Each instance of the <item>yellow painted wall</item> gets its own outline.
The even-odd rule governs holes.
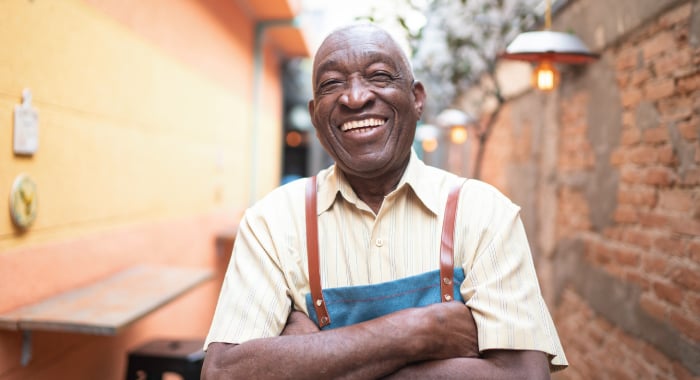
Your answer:
[[[0,202],[0,264],[0,313],[97,279],[131,265],[143,263],[206,267],[221,271],[222,262],[215,252],[214,238],[219,231],[230,230],[251,198],[252,110],[254,23],[235,1],[224,0],[60,0],[0,0],[0,199],[8,199],[12,182],[19,173],[28,173],[38,184],[39,216],[27,233],[19,233],[11,224],[7,202]],[[218,293],[219,276],[113,337],[38,332],[34,334],[35,355],[28,368],[19,367],[20,333],[0,330],[0,379],[123,378],[126,350],[153,337],[204,337]],[[262,195],[278,185],[280,169],[281,111],[280,57],[266,44],[258,148],[257,194]],[[40,136],[38,152],[32,157],[16,157],[12,151],[12,113],[25,87],[32,90],[34,107],[39,110]]]
[[[242,92],[222,86],[142,40],[98,11],[75,1],[44,1],[8,0],[0,3],[0,55],[0,132],[7,143],[12,137],[12,108],[19,101],[22,89],[28,87],[33,91],[34,104],[40,111],[40,140],[38,153],[30,159],[13,157],[11,143],[0,144],[3,169],[0,173],[0,198],[7,199],[13,177],[21,172],[29,173],[39,185],[40,205],[39,216],[30,235],[17,239],[8,218],[0,218],[0,248],[4,248],[93,228],[139,219],[152,219],[205,211],[216,207],[241,205],[241,199],[246,199],[246,187],[232,184],[248,174],[249,148],[240,142],[249,140],[250,110],[250,83],[241,83]],[[231,62],[240,66],[250,65],[250,58],[242,56],[240,62]]]

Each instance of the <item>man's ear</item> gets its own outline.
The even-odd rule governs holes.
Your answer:
[[[416,112],[419,119],[422,115],[426,97],[426,93],[424,87],[420,81],[414,81],[412,85],[412,90],[414,97],[414,108]]]

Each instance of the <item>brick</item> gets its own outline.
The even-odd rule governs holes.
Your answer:
[[[621,265],[634,267],[639,265],[641,256],[639,252],[634,250],[622,248],[618,248],[613,251],[614,256],[616,262]]]
[[[643,132],[643,141],[646,143],[655,144],[667,142],[669,139],[669,134],[668,129],[664,126],[648,129]]]
[[[660,276],[666,277],[669,271],[669,260],[667,256],[653,253],[646,253],[642,258],[642,269],[646,272],[656,274]]]
[[[616,76],[616,82],[618,87],[621,88],[626,88],[630,84],[631,76],[628,72],[618,72]]]
[[[684,243],[679,237],[675,236],[667,237],[669,236],[661,236],[654,239],[653,244],[653,248],[658,251],[666,255],[678,256],[682,256],[683,251]]]
[[[654,207],[657,203],[657,199],[656,190],[652,188],[643,188],[638,187],[634,188],[621,188],[618,192],[618,202],[621,204],[629,204],[633,205],[642,206]]]
[[[638,215],[638,219],[641,224],[646,227],[665,227],[670,223],[670,218],[664,215],[658,213],[648,212],[643,212]]]
[[[617,208],[614,214],[614,218],[615,222],[620,223],[635,223],[639,221],[639,215],[634,207],[622,205]]]
[[[694,315],[700,315],[700,294],[698,293],[688,293],[686,296],[686,306],[689,312]]]
[[[655,101],[661,99],[666,98],[674,94],[676,88],[675,79],[671,78],[663,78],[661,79],[651,80],[647,82],[644,87],[644,98],[650,100]]]
[[[689,64],[688,66],[684,67],[677,68],[673,73],[674,78],[678,79],[683,78],[684,78],[695,75],[696,73],[700,73],[700,68],[694,66]],[[688,53],[687,53],[689,58],[687,59],[692,60],[692,56]]]
[[[688,119],[693,115],[693,100],[689,97],[670,97],[665,99],[659,100],[657,107],[661,122],[673,122]]]
[[[649,363],[641,357],[637,355],[633,355],[627,358],[629,359],[626,363],[634,375],[636,379],[646,379],[653,378],[655,371],[653,364]]]
[[[643,249],[647,249],[651,248],[653,240],[651,235],[648,232],[639,230],[626,230],[621,240],[627,243],[632,244]]]
[[[621,102],[624,108],[632,108],[636,106],[642,100],[643,94],[641,90],[637,88],[629,88],[621,91]]]
[[[688,93],[700,89],[700,72],[693,75],[682,77],[678,79],[677,90],[681,93]]]
[[[655,282],[652,284],[652,288],[656,296],[660,299],[670,303],[676,306],[680,306],[683,301],[684,291],[676,285],[664,282]]]
[[[683,313],[675,311],[671,313],[670,318],[671,324],[681,331],[683,335],[689,337],[696,342],[700,341],[700,319],[696,318],[696,316],[689,316]]]
[[[695,186],[700,185],[700,169],[698,168],[694,168],[692,169],[686,170],[681,177],[681,184],[691,186]]]
[[[641,69],[634,70],[630,76],[629,79],[630,84],[634,86],[638,86],[646,81],[651,78],[651,71],[647,68],[639,68]]]
[[[641,350],[642,356],[647,362],[652,363],[659,369],[664,372],[668,372],[670,373],[673,369],[673,364],[671,360],[653,347],[647,344],[644,344]]]
[[[668,168],[664,167],[651,167],[653,168],[648,168],[643,171],[643,183],[649,185],[663,187],[667,187],[671,186],[676,183],[677,179],[675,172]]]
[[[700,291],[700,271],[695,268],[690,268],[687,266],[683,266],[677,265],[671,271],[671,278],[673,282],[679,285],[684,287],[690,291],[696,292]]]
[[[678,159],[675,151],[672,145],[666,144],[657,148],[658,158],[659,163],[666,165],[673,165],[677,164]]]
[[[668,318],[669,312],[667,306],[654,297],[648,294],[643,294],[640,298],[640,307],[648,313],[652,317],[660,321],[664,321]]]
[[[692,219],[685,217],[676,217],[672,218],[669,218],[671,230],[675,232],[680,234],[694,236],[700,236],[700,221]]]
[[[674,51],[659,57],[653,61],[653,65],[655,77],[659,78],[670,77],[677,77],[676,75],[679,67],[683,67],[689,63],[691,59],[688,51]]]
[[[678,124],[678,131],[686,140],[690,141],[694,141],[700,139],[700,117],[693,117],[689,120],[685,121]],[[696,153],[700,151],[696,149]]]
[[[686,211],[692,209],[692,208],[698,200],[696,200],[694,194],[688,190],[676,189],[664,190],[658,192],[659,200],[658,204],[660,208],[676,211]]]
[[[621,53],[617,56],[616,63],[616,70],[619,72],[623,72],[636,67],[638,59],[638,50],[635,48],[629,48],[621,51]]]
[[[644,361],[651,364],[655,367],[663,372],[670,373],[673,369],[673,363],[668,357],[657,350],[652,346],[645,344],[642,348],[641,352],[645,360]],[[643,377],[647,379],[652,377]]]
[[[644,183],[645,175],[645,171],[630,165],[627,165],[620,168],[620,179],[622,183],[629,184],[631,185]]]
[[[658,154],[657,150],[652,147],[646,146],[638,146],[632,149],[631,149],[627,158],[628,158],[630,162],[640,165],[655,163],[658,161]]]
[[[677,362],[673,362],[673,379],[676,380],[695,380],[699,379],[697,377],[692,375],[690,371],[681,364]]]
[[[612,377],[609,378],[620,380],[638,380],[637,376],[629,371],[629,368],[625,367],[621,367],[612,367],[608,369],[607,373]],[[609,359],[612,360],[612,358]]]
[[[695,240],[697,241],[693,241],[689,242],[688,246],[688,250],[689,258],[693,260],[696,263],[700,264],[700,241]]]
[[[648,61],[660,54],[666,52],[671,52],[677,49],[677,44],[674,37],[672,33],[668,31],[657,33],[650,39],[643,43],[642,47],[645,61]]]
[[[635,145],[639,143],[641,139],[641,133],[639,129],[635,128],[630,128],[622,131],[621,138],[621,142],[620,142],[622,146],[628,146]]]

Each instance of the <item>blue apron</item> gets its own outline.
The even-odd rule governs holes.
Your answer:
[[[338,328],[380,317],[387,314],[407,308],[425,306],[439,302],[448,302],[454,300],[464,302],[459,289],[465,275],[462,267],[454,268],[453,241],[456,210],[462,182],[453,188],[449,194],[444,215],[440,254],[440,269],[396,280],[376,284],[322,289],[320,283],[317,221],[316,176],[308,180],[306,191],[306,225],[309,280],[311,291],[305,298],[310,318],[322,329]]]

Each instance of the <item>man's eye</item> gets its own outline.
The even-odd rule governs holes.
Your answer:
[[[336,88],[342,84],[343,83],[339,80],[335,79],[330,79],[332,80],[327,80],[320,83],[318,87],[319,91],[325,92],[330,91]]]
[[[370,75],[370,79],[372,82],[381,83],[386,83],[390,82],[394,79],[392,75],[386,72],[376,72]]]

